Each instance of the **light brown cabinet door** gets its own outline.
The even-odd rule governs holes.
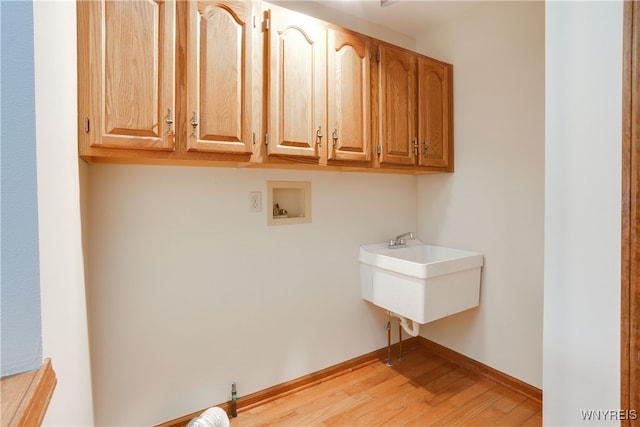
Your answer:
[[[379,121],[378,126],[380,150],[380,164],[416,165],[415,147],[417,134],[416,127],[416,57],[414,53],[390,45],[380,44],[379,48],[378,81],[379,86],[378,103],[378,113]]]
[[[328,160],[357,161],[367,161],[371,160],[370,137],[370,51],[369,40],[363,36],[345,30],[330,28],[328,34],[327,82],[328,88],[327,97],[328,113],[329,149]]]
[[[418,61],[418,118],[419,166],[447,167],[449,163],[449,154],[451,138],[451,122],[451,113],[450,109],[451,103],[450,66],[430,58],[419,56]]]
[[[318,157],[321,150],[327,142],[326,115],[326,33],[324,24],[307,16],[274,6],[269,7],[268,51],[267,108],[267,126],[268,140],[267,151],[269,155]]]
[[[250,25],[252,18],[251,2],[239,1],[190,1],[189,6],[189,34],[187,83],[188,93],[186,122],[187,136],[187,150],[229,153],[252,153],[251,129],[251,72],[250,61],[252,49],[252,38]]]
[[[148,1],[88,1],[89,16],[86,25],[86,33],[79,33],[79,37],[87,37],[89,46],[89,111],[85,128],[89,134],[89,146],[96,147],[172,150],[174,146],[175,112],[174,98],[175,78],[174,64],[175,42],[175,4],[174,0]]]

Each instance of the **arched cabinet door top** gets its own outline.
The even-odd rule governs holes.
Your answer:
[[[197,4],[198,10],[203,19],[207,20],[211,19],[214,15],[219,14],[224,17],[234,21],[236,24],[241,26],[246,24],[247,17],[243,13],[246,8],[243,4],[243,2],[224,2],[226,3],[215,2],[199,1]]]
[[[189,39],[187,81],[187,101],[188,109],[184,115],[184,135],[188,151],[236,154],[251,154],[253,149],[251,124],[252,114],[251,66],[252,36],[248,23],[252,20],[251,2],[224,2],[200,1],[189,3]]]
[[[312,18],[274,6],[269,6],[268,14],[270,21],[267,39],[269,52],[267,87],[267,132],[268,136],[267,155],[293,158],[298,157],[306,158],[305,162],[319,163],[322,153],[326,153],[327,134],[326,125],[326,24]]]
[[[301,35],[306,41],[309,45],[313,45],[314,41],[312,37],[302,28],[296,25],[290,25],[276,32],[280,38],[284,38],[291,35],[291,32],[295,32]]]
[[[85,113],[89,147],[159,150],[173,150],[175,127],[175,101],[174,97],[175,77],[175,1],[90,1],[79,9],[89,11],[82,16],[80,24],[86,31],[83,48],[88,54],[89,69],[87,82],[89,98]]]
[[[370,75],[370,43],[368,38],[342,29],[330,28],[328,32],[327,67],[327,95],[329,144],[328,145],[328,161],[357,163],[371,162],[372,154],[370,139],[371,132]]]
[[[378,138],[380,155],[379,160],[382,165],[403,165],[412,166],[416,165],[416,151],[415,147],[417,135],[416,124],[416,57],[414,53],[391,45],[381,44],[379,48],[378,79],[378,117],[379,121]]]
[[[451,120],[451,94],[450,77],[451,69],[449,65],[426,57],[418,57],[418,162],[419,166],[447,168],[450,164],[451,134],[452,125]]]

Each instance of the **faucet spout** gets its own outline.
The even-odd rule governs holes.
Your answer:
[[[407,232],[398,236],[394,239],[389,242],[389,248],[395,248],[402,247],[406,246],[406,242],[405,238],[407,238],[411,241],[414,237],[412,233],[413,232]]]

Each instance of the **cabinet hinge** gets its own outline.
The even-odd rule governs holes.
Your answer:
[[[270,21],[269,17],[266,17],[263,24],[264,28],[264,31],[269,31],[270,29]]]
[[[252,17],[252,22],[253,28],[256,28],[257,24],[256,16],[254,14]]]
[[[417,156],[419,153],[419,145],[417,139],[418,138],[414,138],[413,140],[413,144],[414,154]]]
[[[380,155],[382,150],[381,148],[381,144],[378,144],[377,147],[377,154]]]
[[[380,63],[380,53],[381,52],[377,51],[375,57],[376,62],[379,63]]]
[[[84,129],[86,133],[89,133],[90,129],[90,121],[88,117],[86,117],[84,123]]]
[[[256,143],[256,134],[254,131],[252,134],[252,144],[255,145]]]
[[[268,145],[269,143],[269,133],[265,133],[264,141],[265,145]]]

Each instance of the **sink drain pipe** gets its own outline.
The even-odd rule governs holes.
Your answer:
[[[420,324],[412,320],[411,321],[411,327],[409,327],[409,320],[402,316],[392,312],[389,312],[390,315],[396,317],[400,320],[400,324],[405,331],[412,337],[416,337],[419,333]]]
[[[395,313],[389,312],[389,317],[393,316],[397,317],[400,321],[398,326],[399,334],[398,332],[399,338],[399,353],[397,359],[401,361],[404,359],[402,348],[402,330],[404,329],[407,333],[413,337],[417,336],[419,332],[419,323],[412,320],[412,326],[413,327],[409,328],[407,319]]]

